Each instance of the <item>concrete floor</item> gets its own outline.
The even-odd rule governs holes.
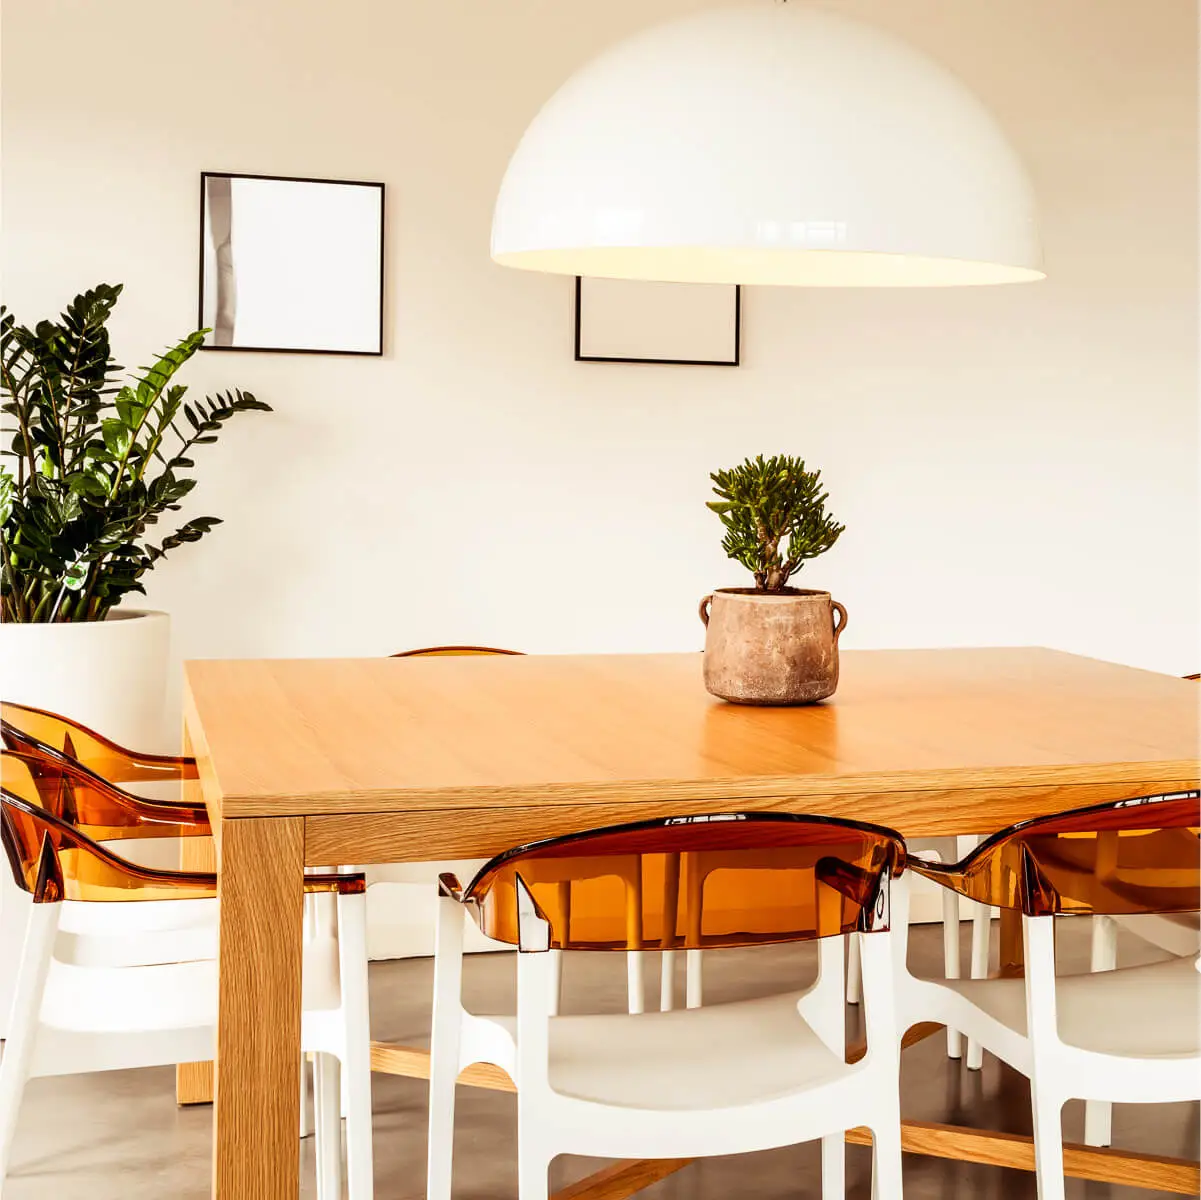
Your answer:
[[[26,1092],[4,1197],[13,1200],[201,1200],[210,1194],[211,1109],[176,1109],[170,1068],[33,1081]],[[978,1074],[945,1057],[945,1039],[935,1036],[904,1053],[903,1110],[907,1117],[1030,1133],[1029,1093],[1025,1080],[989,1058]],[[746,1156],[705,1160],[639,1194],[649,1200],[816,1200],[820,1195],[819,1158],[815,1144]],[[455,1200],[498,1200],[516,1195],[514,1099],[509,1095],[464,1088],[459,1090]],[[424,1195],[425,1082],[378,1075],[373,1078],[376,1195],[382,1200],[409,1200]],[[372,965],[373,1037],[419,1045],[427,1041],[431,969],[428,959]],[[905,1184],[907,1200],[1024,1200],[1035,1196],[1033,1177],[1022,1173],[906,1155]],[[706,1000],[768,993],[811,977],[812,950],[806,946],[710,954],[706,961]],[[1197,1159],[1199,1110],[1196,1104],[1116,1107],[1114,1123],[1115,1146]],[[567,1009],[579,1009],[583,997],[594,1010],[621,1011],[624,1006],[624,970],[613,956],[576,955],[566,965]],[[509,955],[492,954],[468,960],[466,998],[480,1010],[505,1011],[513,1004],[513,970]],[[1069,1180],[1069,1200],[1152,1200],[1163,1193]],[[848,1147],[848,1200],[869,1200],[870,1150]],[[929,926],[913,930],[914,967],[932,975],[940,962],[940,932]],[[1071,922],[1060,942],[1064,967],[1080,970],[1087,962],[1087,929]],[[553,1168],[552,1185],[561,1186],[604,1165],[596,1160],[560,1159]],[[1064,1112],[1066,1139],[1082,1140],[1083,1106],[1074,1102]],[[1134,941],[1123,944],[1121,962],[1150,961],[1155,954]],[[312,1139],[301,1147],[305,1197],[312,1197]],[[858,1010],[848,1014],[853,1032]]]

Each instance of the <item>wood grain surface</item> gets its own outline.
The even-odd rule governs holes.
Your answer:
[[[693,1159],[655,1159],[651,1160],[625,1160],[615,1163],[553,1193],[551,1200],[623,1200],[689,1165]]]
[[[1020,821],[1090,804],[1135,797],[1157,789],[1175,790],[1197,785],[1185,775],[1175,780],[1147,780],[1131,783],[953,790],[854,792],[832,797],[802,794],[752,798],[742,797],[679,801],[652,798],[619,800],[590,804],[434,809],[418,809],[399,817],[395,812],[314,816],[306,817],[306,865],[321,866],[350,862],[365,863],[429,860],[433,844],[440,859],[486,858],[530,841],[638,820],[726,811],[797,811],[878,823],[913,838],[990,833]]]
[[[197,730],[195,752],[226,817],[548,805],[720,802],[858,796],[865,792],[1077,787],[1090,784],[1171,785],[1197,777],[1201,689],[1180,679],[1048,650],[1018,649],[846,651],[838,694],[818,706],[763,708],[726,704],[703,691],[700,655],[500,656],[386,659],[202,661],[187,664],[189,727]]]
[[[215,1101],[214,1194],[220,1200],[296,1200],[299,1184],[299,1111],[303,882],[303,823],[297,818],[226,821],[223,826],[220,875],[219,1006]]]
[[[188,663],[185,719],[221,856],[220,1004],[214,1185],[221,1200],[296,1196],[302,865],[484,856],[536,837],[657,815],[761,807],[844,815],[888,824],[909,836],[986,833],[1015,821],[1091,802],[1196,785],[1201,689],[1186,681],[1044,649],[846,651],[837,696],[817,706],[783,709],[738,707],[715,700],[703,690],[700,655],[448,657],[356,660],[280,660]],[[1071,1148],[1069,1174],[1130,1181],[1112,1171],[1146,1169],[1149,1186],[1195,1185],[1196,1166]],[[1023,1158],[1018,1139],[906,1124],[907,1149],[967,1158],[986,1153]],[[618,1164],[567,1193],[616,1199],[659,1177],[656,1164]],[[376,1047],[377,1068],[420,1070],[408,1049]],[[464,1080],[499,1087],[497,1078]]]
[[[1064,1144],[1064,1173],[1067,1177],[1139,1187],[1196,1197],[1201,1187],[1201,1167],[1198,1163],[1176,1158],[1141,1154],[1113,1148],[1097,1148],[1073,1144]],[[902,1148],[906,1152],[1030,1171],[1034,1170],[1034,1148],[1031,1136],[906,1120],[902,1122]],[[854,1144],[871,1145],[869,1129],[858,1128],[847,1132],[847,1140]]]

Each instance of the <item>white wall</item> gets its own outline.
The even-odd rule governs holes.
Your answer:
[[[488,261],[489,210],[508,155],[541,100],[595,50],[654,19],[696,7],[694,0],[397,0],[204,0],[6,0],[3,16],[3,278],[6,301],[27,321],[49,313],[98,279],[127,284],[114,329],[122,362],[137,364],[196,320],[198,173],[203,169],[384,180],[388,187],[387,355],[381,360],[256,354],[200,355],[188,370],[194,388],[249,387],[277,409],[241,420],[203,456],[196,508],[227,520],[203,545],[185,548],[153,578],[149,601],[173,612],[182,656],[371,655],[442,641],[485,642],[543,652],[692,649],[702,641],[695,602],[711,588],[743,582],[721,553],[718,520],[705,510],[709,471],[759,451],[799,453],[822,468],[846,534],[799,582],[830,587],[851,611],[844,647],[1040,643],[1172,672],[1199,669],[1195,14],[1191,0],[1156,0],[1153,17],[1129,0],[846,0],[833,5],[898,32],[957,71],[997,113],[1030,167],[1042,205],[1048,281],[1032,286],[928,292],[750,291],[745,298],[744,365],[738,370],[573,363],[571,281],[503,270]]]

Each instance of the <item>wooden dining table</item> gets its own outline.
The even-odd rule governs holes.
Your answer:
[[[219,997],[213,1190],[220,1200],[293,1200],[297,1196],[303,873],[306,867],[485,857],[539,838],[664,815],[773,809],[879,822],[913,838],[989,833],[1022,820],[1094,803],[1198,786],[1201,686],[1172,677],[1043,648],[844,651],[839,691],[823,704],[794,708],[737,707],[704,692],[700,654],[198,661],[186,665],[185,734],[219,846]],[[1198,1194],[1198,1164],[1123,1151],[1069,1146],[1064,1157],[1068,1174]],[[1000,1132],[905,1121],[907,1151],[1033,1169],[1031,1139]],[[685,1164],[676,1161],[613,1164],[559,1195],[618,1200]],[[376,1044],[373,1069],[421,1076],[429,1060],[419,1049]],[[472,1068],[461,1082],[511,1089],[497,1069]],[[1011,920],[1002,931],[1002,964],[1021,961]]]

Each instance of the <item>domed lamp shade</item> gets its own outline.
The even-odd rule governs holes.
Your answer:
[[[570,78],[536,115],[509,163],[495,206],[491,257],[505,266],[562,274],[665,281],[818,286],[945,286],[1016,282],[1043,278],[1032,188],[1016,154],[985,107],[952,74],[889,35],[824,10],[766,0],[746,7],[710,10],[652,28],[613,47]]]

